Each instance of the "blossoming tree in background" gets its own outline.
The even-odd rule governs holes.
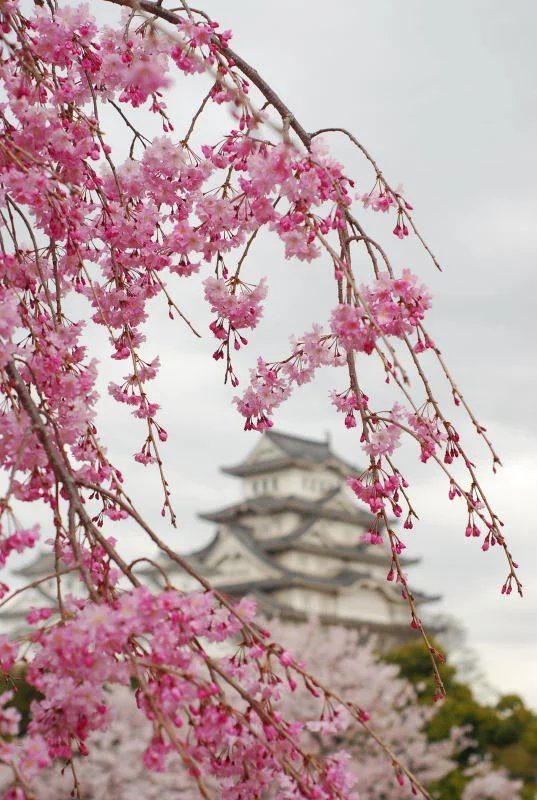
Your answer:
[[[313,619],[308,625],[292,625],[272,622],[271,634],[294,654],[299,654],[314,674],[330,684],[345,696],[356,695],[375,723],[376,730],[426,787],[435,784],[455,767],[454,757],[468,746],[474,732],[469,728],[453,727],[446,738],[434,742],[427,739],[426,724],[438,713],[438,705],[418,703],[416,693],[410,682],[400,677],[397,666],[383,662],[375,652],[377,643],[371,636],[364,641],[356,631],[334,626],[328,630],[319,628]],[[325,706],[323,719],[314,719],[314,698],[309,694],[292,693],[286,700],[285,711],[306,724],[314,751],[330,753],[342,748],[350,755],[352,768],[357,775],[360,799],[365,800],[394,800],[409,795],[403,782],[396,782],[386,767],[385,754],[345,710],[335,709],[332,720],[330,705]],[[523,782],[509,779],[504,770],[492,768],[486,759],[476,759],[472,769],[464,771],[469,778],[462,795],[463,800],[515,800]]]
[[[361,701],[375,720],[376,729],[425,786],[438,781],[455,767],[452,757],[467,745],[471,733],[455,728],[448,739],[432,743],[427,740],[423,727],[437,712],[439,706],[418,704],[416,695],[410,683],[400,678],[396,667],[381,662],[374,653],[374,641],[361,642],[357,632],[334,627],[326,631],[313,622],[307,625],[287,625],[272,621],[272,635],[293,653],[299,653],[311,670],[342,694],[359,693]],[[176,797],[192,800],[199,796],[194,780],[181,770],[180,760],[175,756],[172,770],[157,772],[146,770],[143,759],[144,743],[150,734],[150,722],[135,709],[129,688],[117,687],[111,698],[114,716],[107,730],[91,735],[88,758],[78,758],[76,770],[82,796],[87,800],[102,798],[128,800],[136,792],[146,800],[171,800]],[[296,692],[288,695],[283,710],[285,715],[306,723],[309,748],[313,751],[331,754],[344,750],[350,755],[350,764],[358,779],[360,799],[398,800],[408,794],[386,767],[386,756],[348,714],[334,710],[334,720],[326,707],[323,720],[315,719],[316,701],[312,694]],[[487,761],[480,761],[470,771],[476,775],[468,780],[461,800],[516,800],[520,782],[508,779],[502,771],[491,769]],[[73,785],[70,771],[48,768],[36,779],[34,789],[39,800],[68,800]]]
[[[33,703],[27,735],[18,742],[10,740],[16,728],[16,717],[6,710],[0,757],[12,770],[12,783],[3,800],[31,799],[33,778],[54,762],[68,763],[75,797],[81,795],[76,768],[93,734],[107,728],[115,686],[136,685],[136,705],[148,721],[143,763],[154,771],[175,770],[179,760],[203,797],[254,798],[273,788],[279,797],[356,798],[360,789],[346,755],[311,752],[308,730],[330,735],[325,712],[348,715],[375,741],[394,768],[396,779],[414,793],[429,797],[425,787],[383,737],[350,691],[344,696],[295,659],[256,622],[253,602],[233,603],[198,576],[200,591],[184,595],[168,583],[160,594],[152,594],[113,536],[115,521],[128,520],[168,557],[193,573],[139,514],[125,487],[121,471],[99,436],[95,407],[101,385],[92,329],[105,330],[118,375],[107,391],[144,426],[134,460],[158,470],[162,483],[162,515],[177,522],[162,453],[167,436],[148,386],[160,368],[159,357],[147,352],[142,328],[150,316],[164,312],[193,327],[173,296],[182,282],[199,273],[214,319],[210,327],[217,341],[214,356],[232,387],[240,385],[233,358],[261,317],[268,284],[248,280],[249,258],[260,230],[281,241],[282,257],[319,261],[333,276],[333,298],[327,302],[326,319],[292,339],[290,351],[274,364],[258,357],[247,385],[234,400],[248,430],[269,428],[275,409],[322,366],[335,366],[332,404],[369,459],[364,474],[349,476],[349,486],[376,518],[367,538],[373,544],[386,540],[392,552],[386,579],[398,582],[409,609],[409,624],[418,630],[431,657],[439,698],[444,690],[436,662],[442,657],[428,639],[398,557],[406,545],[391,524],[395,516],[410,530],[416,517],[407,481],[398,469],[396,451],[405,437],[417,441],[422,458],[445,472],[449,497],[464,503],[468,512],[466,535],[504,552],[508,566],[502,593],[521,588],[499,519],[486,498],[467,451],[427,375],[426,352],[436,360],[457,406],[463,406],[496,464],[500,462],[486,434],[467,405],[423,323],[431,298],[413,273],[391,262],[383,246],[366,233],[368,214],[383,213],[396,237],[416,236],[439,266],[416,228],[409,202],[385,179],[375,161],[351,133],[335,128],[309,133],[261,76],[229,47],[230,33],[185,3],[175,12],[158,2],[116,2],[127,7],[120,24],[98,27],[86,7],[48,1],[30,14],[15,0],[1,0],[0,212],[2,253],[0,263],[0,459],[6,481],[0,508],[2,565],[34,546],[41,533],[28,502],[46,508],[50,519],[43,537],[55,556],[57,608],[34,609],[29,618],[28,648],[20,638],[0,638],[0,667],[7,671],[19,660],[28,661],[27,680],[43,696]],[[330,154],[327,141],[337,131],[349,138],[371,166],[371,186],[359,188]],[[211,87],[191,120],[166,105],[166,91],[176,82],[210,75]],[[374,388],[362,385],[362,360],[378,359],[395,394],[391,409],[377,408]],[[216,142],[196,142],[197,123],[209,107],[220,111],[221,130]],[[303,691],[316,700],[309,722],[295,720],[288,696]],[[142,106],[154,114],[154,131],[140,131],[132,115]],[[78,573],[82,584],[75,598],[65,592],[65,574]],[[112,140],[103,121],[111,115],[124,134]],[[207,643],[228,642],[227,655],[217,658]],[[2,583],[3,606],[19,592]],[[452,473],[455,459],[464,469]]]

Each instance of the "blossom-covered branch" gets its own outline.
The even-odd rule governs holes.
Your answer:
[[[34,609],[28,617],[30,650],[18,638],[0,637],[0,667],[9,671],[20,658],[28,662],[27,680],[42,696],[33,703],[27,737],[12,742],[17,720],[7,714],[0,758],[12,767],[13,783],[3,800],[32,798],[32,778],[57,759],[72,764],[74,796],[80,796],[75,760],[87,753],[90,735],[106,727],[111,713],[106,687],[135,683],[138,706],[151,728],[143,759],[149,768],[163,771],[175,753],[203,797],[256,798],[273,788],[281,798],[355,798],[355,778],[345,758],[309,752],[305,725],[281,713],[286,693],[302,690],[348,713],[388,756],[398,780],[426,798],[430,795],[352,698],[342,697],[292,657],[255,622],[253,602],[221,596],[169,548],[141,517],[126,491],[120,466],[109,455],[98,431],[99,355],[90,331],[105,331],[111,359],[121,373],[108,385],[109,395],[144,426],[133,460],[158,470],[162,486],[162,515],[177,523],[162,453],[168,437],[149,387],[161,367],[159,355],[146,352],[145,323],[161,309],[197,331],[174,298],[182,281],[202,276],[202,290],[213,318],[209,327],[217,342],[214,359],[225,363],[225,380],[239,386],[233,353],[248,344],[246,333],[260,323],[268,284],[247,274],[259,230],[278,238],[284,259],[322,260],[333,277],[334,297],[327,307],[325,328],[316,320],[308,333],[292,340],[292,354],[273,364],[259,357],[248,387],[235,401],[247,429],[266,430],[277,407],[322,366],[342,370],[344,388],[333,392],[332,402],[370,461],[362,475],[349,476],[349,486],[376,517],[368,542],[389,541],[388,580],[397,580],[409,605],[409,624],[419,630],[432,657],[439,697],[444,693],[436,662],[441,656],[429,642],[398,556],[405,546],[388,515],[404,516],[407,530],[415,517],[408,485],[392,458],[405,435],[418,441],[422,461],[437,461],[448,477],[450,498],[462,497],[469,511],[466,534],[505,549],[509,571],[502,591],[521,590],[510,551],[449,413],[441,408],[420,357],[430,349],[439,360],[456,404],[462,403],[476,430],[499,461],[423,324],[432,300],[411,270],[395,268],[382,247],[363,227],[371,209],[391,217],[398,240],[413,232],[431,254],[414,225],[409,202],[385,180],[369,153],[351,136],[374,170],[372,187],[357,187],[317,134],[309,134],[266,81],[229,46],[230,33],[183,1],[181,11],[169,11],[161,3],[117,1],[127,9],[119,25],[99,27],[86,7],[46,3],[29,18],[15,0],[0,2],[0,77],[5,98],[0,108],[0,465],[8,480],[0,504],[0,565],[13,563],[14,554],[36,547],[40,527],[18,522],[33,502],[47,508],[49,546],[55,560],[56,606]],[[128,520],[199,581],[200,591],[184,594],[166,578],[164,590],[153,594],[123,556],[111,531],[118,520]],[[190,121],[168,110],[166,93],[176,80],[208,73],[212,84]],[[360,359],[379,358],[387,379],[402,395],[389,411],[375,409],[374,391],[361,385]],[[197,141],[197,123],[209,107],[220,108],[223,130],[216,142]],[[144,107],[160,127],[159,136],[141,133],[130,112]],[[66,594],[62,578],[68,571],[81,577],[78,595]],[[111,111],[126,137],[109,137],[104,120]],[[450,464],[457,457],[465,464],[467,485],[450,474]],[[218,658],[210,654],[210,644],[225,642],[234,654]],[[418,388],[414,399],[401,354],[411,363]],[[372,270],[368,279],[355,264],[364,254]],[[6,602],[20,593],[1,582],[0,591]]]

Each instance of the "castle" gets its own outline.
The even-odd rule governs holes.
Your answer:
[[[389,546],[360,543],[360,535],[374,524],[375,518],[358,505],[346,482],[348,475],[358,475],[360,471],[336,455],[328,442],[308,439],[269,430],[260,436],[255,447],[238,465],[223,467],[223,472],[241,479],[242,498],[232,505],[200,514],[200,518],[216,524],[216,534],[207,546],[188,556],[189,563],[217,589],[235,597],[255,596],[259,611],[268,616],[276,615],[286,620],[303,621],[313,614],[326,624],[338,624],[360,628],[379,634],[388,641],[400,641],[410,636],[408,607],[401,597],[400,587],[387,582],[386,575],[390,561]],[[197,587],[195,580],[184,574],[179,566],[162,562],[174,584],[190,590]],[[418,605],[438,599],[415,591],[414,597]],[[158,572],[148,569],[145,574],[158,582]],[[407,566],[417,562],[402,558],[401,562]]]
[[[391,554],[388,545],[371,545],[360,542],[360,535],[374,524],[375,517],[358,505],[346,482],[347,476],[359,474],[359,470],[336,455],[328,442],[308,439],[269,430],[260,436],[254,448],[239,464],[222,468],[224,473],[240,478],[243,498],[229,506],[200,514],[201,518],[217,525],[215,536],[207,546],[186,557],[191,566],[217,589],[234,597],[253,596],[261,613],[293,621],[303,621],[313,614],[324,623],[351,626],[379,634],[386,643],[404,640],[411,635],[407,605],[401,598],[401,588],[385,581]],[[18,596],[14,605],[4,610],[4,620],[20,624],[31,605],[56,604],[54,579]],[[27,583],[54,573],[54,554],[41,553],[27,566],[16,572]],[[157,563],[168,573],[171,583],[184,590],[194,590],[200,586],[176,564],[158,556]],[[154,589],[162,586],[161,571],[149,565],[139,572]],[[415,602],[420,605],[438,598],[414,592]],[[417,562],[401,558],[402,563],[407,566]]]

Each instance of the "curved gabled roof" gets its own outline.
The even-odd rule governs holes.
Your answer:
[[[384,566],[387,562],[386,552],[381,548],[376,551],[366,544],[359,544],[355,546],[336,545],[331,542],[325,545],[308,542],[302,542],[299,537],[294,539],[295,532],[287,536],[283,536],[276,539],[261,540],[257,543],[266,553],[275,553],[290,550],[329,557],[336,557],[348,561],[358,561],[365,564],[380,565]],[[400,555],[399,559],[402,565],[407,566],[418,563],[421,559],[415,558],[406,558]]]
[[[290,585],[294,581],[310,583],[317,585],[333,586],[337,585],[342,586],[351,584],[357,580],[371,577],[368,572],[347,569],[341,570],[338,574],[329,576],[319,576],[289,568],[270,557],[268,548],[264,547],[266,543],[253,538],[250,529],[242,525],[232,524],[226,527],[228,533],[232,534],[258,561],[262,562],[278,573],[280,577],[261,580],[264,584],[268,581],[278,585],[282,582],[286,585]],[[206,559],[221,540],[221,534],[219,531],[212,542],[201,551],[197,551],[188,557],[189,562],[195,560],[206,571]],[[259,579],[253,578],[246,585],[255,585],[259,584]]]
[[[238,583],[222,584],[218,583],[218,570],[211,573],[220,589],[224,591],[233,591],[242,594],[250,594],[253,590],[274,591],[281,588],[300,587],[308,587],[327,592],[351,586],[357,582],[366,580],[378,586],[381,591],[394,602],[400,602],[400,590],[394,586],[373,578],[368,568],[369,564],[386,563],[385,555],[373,553],[361,552],[361,547],[336,547],[318,548],[327,556],[353,556],[347,560],[354,562],[353,567],[342,569],[337,574],[319,575],[288,568],[271,557],[271,541],[254,539],[249,528],[238,524],[226,525],[227,532],[237,539],[255,558],[280,574],[270,577],[254,578]],[[220,531],[212,542],[202,550],[192,554],[189,558],[202,572],[207,571],[206,559],[221,539]],[[419,592],[414,592],[415,599],[419,604],[439,599]],[[296,544],[289,549],[300,550]],[[308,544],[307,549],[312,549]]]
[[[269,429],[263,435],[289,455],[295,457],[302,457],[320,463],[333,455],[330,448],[330,444],[328,440],[314,440]]]
[[[321,623],[359,629],[363,629],[367,636],[371,633],[390,636],[403,641],[416,638],[420,635],[408,625],[394,622],[380,622],[358,617],[342,617],[338,615],[321,613],[320,615],[315,615]],[[305,622],[312,618],[304,611],[293,607],[276,600],[271,595],[261,591],[254,591],[250,594],[257,600],[259,610],[270,617],[277,617],[295,622]],[[440,632],[444,628],[429,625],[427,629],[434,633]]]
[[[207,512],[199,514],[200,519],[217,522],[231,522],[236,520],[244,514],[267,515],[285,511],[293,511],[310,517],[330,519],[346,522],[362,527],[366,527],[372,524],[375,519],[370,513],[354,506],[349,502],[348,509],[327,507],[325,504],[339,493],[341,487],[337,487],[316,500],[293,495],[281,496],[260,495],[248,498],[240,502],[213,512]]]
[[[55,557],[53,552],[49,550],[50,551],[40,551],[31,562],[24,566],[13,570],[15,574],[30,578],[39,577],[43,577],[49,574],[55,574]]]
[[[276,452],[268,457],[257,460],[246,460],[237,465],[221,468],[224,473],[242,477],[275,471],[292,466],[297,466],[308,469],[322,466],[333,469],[343,476],[360,474],[361,470],[338,456],[332,451],[329,440],[315,440],[296,436],[277,431],[271,429],[264,432],[262,436],[275,446]]]

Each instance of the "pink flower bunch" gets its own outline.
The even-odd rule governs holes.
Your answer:
[[[246,418],[244,429],[262,431],[272,427],[271,414],[291,393],[291,387],[285,376],[280,374],[280,369],[272,368],[260,358],[257,362],[257,368],[250,371],[250,384],[241,397],[235,397],[234,401],[238,411]]]
[[[404,223],[399,218],[393,231],[394,235],[396,235],[399,239],[403,239],[409,235],[409,230],[406,224]]]
[[[380,188],[376,188],[370,192],[362,194],[360,197],[364,208],[374,210],[372,211],[387,213],[391,208],[391,207],[396,205],[396,200],[392,194]]]
[[[399,474],[394,474],[383,478],[378,473],[377,469],[372,467],[359,478],[348,478],[347,483],[357,497],[368,505],[373,514],[378,514],[385,511],[387,502],[389,503],[394,514],[398,517],[401,515],[401,509],[398,504],[399,492],[400,487],[406,485]]]
[[[510,800],[520,796],[519,793],[523,787],[522,781],[511,779],[505,770],[490,770],[490,766],[485,763],[472,770],[472,780],[467,784],[462,793],[461,800],[482,800],[487,797],[487,800]]]
[[[365,209],[371,208],[373,211],[387,213],[392,208],[397,208],[397,217],[395,226],[392,232],[396,236],[401,240],[409,236],[410,231],[406,221],[410,218],[407,212],[412,210],[412,206],[402,196],[402,187],[393,190],[387,185],[383,179],[379,176],[372,192],[361,194],[356,197],[361,200]]]
[[[6,707],[9,702],[13,699],[15,693],[12,691],[8,691],[0,694],[0,737],[9,737],[16,736],[19,731],[19,727],[21,716],[19,712],[14,707]]]
[[[327,366],[343,366],[344,358],[339,351],[336,340],[329,335],[324,334],[321,325],[314,324],[311,330],[303,334],[300,339],[291,337],[292,355],[280,363],[282,373],[286,375],[291,383],[299,386],[312,380],[315,373],[319,368]]]
[[[315,140],[307,157],[297,157],[297,151],[286,143],[268,148],[262,146],[243,160],[247,175],[239,181],[259,222],[270,222],[271,229],[276,231],[284,243],[286,258],[296,257],[300,260],[310,261],[318,256],[320,251],[316,238],[318,232],[325,233],[340,226],[340,214],[334,211],[321,218],[312,215],[312,209],[328,202],[335,208],[349,204],[348,189],[349,182],[342,172],[341,166],[330,157],[326,148],[321,141]],[[272,204],[267,203],[269,195],[275,199],[279,196],[288,199],[290,205],[289,210],[282,214],[276,213]]]
[[[340,304],[331,312],[330,323],[330,329],[333,335],[337,337],[342,347],[348,352],[357,351],[372,354],[378,334],[364,310],[350,304]]]
[[[84,743],[90,731],[104,726],[108,711],[102,688],[103,682],[124,683],[136,676],[136,654],[152,663],[174,665],[183,670],[187,664],[194,670],[201,666],[184,648],[194,636],[203,636],[210,641],[220,641],[236,633],[241,624],[230,612],[216,607],[212,595],[195,593],[186,596],[174,591],[166,591],[156,596],[143,587],[122,595],[111,604],[74,600],[69,601],[70,622],[36,631],[33,638],[38,649],[28,671],[28,681],[46,697],[33,705],[30,733],[46,740],[50,758],[70,756],[74,742],[84,751]],[[149,637],[151,644],[135,646],[136,637]],[[127,660],[119,656],[123,653],[129,653]],[[197,690],[191,685],[189,695]],[[182,687],[183,695],[186,688],[183,678]],[[154,688],[162,688],[157,680]],[[63,679],[58,683],[59,673]]]
[[[401,278],[393,278],[387,273],[381,273],[379,277],[372,285],[360,287],[364,304],[363,308],[348,304],[340,304],[332,312],[330,323],[332,333],[338,336],[341,346],[349,352],[354,351],[371,354],[380,335],[393,336],[400,338],[411,332],[422,320],[426,311],[431,306],[431,299],[425,288],[417,283],[417,277],[405,268]]]
[[[448,439],[447,434],[440,429],[439,420],[434,416],[430,418],[422,414],[414,413],[407,413],[407,420],[410,427],[415,433],[417,439],[421,450],[421,462],[426,463],[430,457],[436,455],[436,451],[439,446]]]
[[[378,530],[374,529],[369,529],[360,535],[360,542],[365,544],[376,545],[382,545],[384,541],[382,535]]]
[[[212,643],[232,639],[252,617],[256,607],[249,600],[240,603],[236,614],[218,604],[210,593],[183,594],[172,589],[155,595],[140,586],[107,603],[67,599],[68,620],[38,629],[33,635],[35,654],[25,677],[44,697],[32,702],[28,733],[22,740],[0,747],[0,759],[15,763],[20,777],[27,783],[57,758],[70,760],[75,752],[86,756],[89,736],[109,725],[110,711],[106,686],[137,680],[136,702],[151,724],[143,763],[157,773],[166,769],[169,757],[180,741],[180,751],[193,776],[210,776],[220,787],[221,796],[230,800],[240,792],[247,796],[258,796],[272,785],[280,785],[281,797],[296,798],[310,795],[323,800],[332,799],[334,785],[349,791],[355,781],[346,764],[337,756],[328,758],[325,765],[310,772],[301,769],[300,733],[303,725],[288,723],[268,709],[281,698],[281,689],[271,670],[264,667],[265,651],[262,646],[241,647],[241,658],[211,659],[199,645],[198,636]],[[234,707],[224,700],[223,687],[238,680],[251,699],[249,707]],[[14,730],[18,723],[18,714],[0,712],[0,723]],[[261,703],[267,710],[263,714],[255,713],[251,703]],[[259,769],[244,772],[244,763],[257,763]],[[1,665],[10,667],[14,661],[11,654]],[[282,765],[295,763],[294,772]],[[224,761],[217,755],[222,752],[228,753]]]
[[[359,411],[361,406],[363,412],[367,410],[368,398],[366,394],[361,393],[359,403],[355,393],[349,388],[345,393],[339,393],[335,391],[330,392],[331,403],[336,407],[337,411],[345,414],[345,425],[347,429],[356,427],[356,418],[354,412]]]
[[[177,28],[181,36],[181,42],[172,48],[171,55],[178,68],[187,74],[203,73],[206,68],[206,63],[211,65],[215,63],[217,50],[216,41],[221,46],[226,46],[232,37],[231,31],[218,31],[218,24],[214,22],[207,23],[204,21],[194,22],[190,19],[183,19],[178,23]],[[222,65],[222,73],[225,73],[225,69]]]
[[[16,291],[0,287],[0,368],[3,367],[16,351],[16,347],[12,340],[12,338],[19,324],[19,298]],[[0,268],[3,273],[3,264]]]
[[[286,625],[274,619],[272,625],[277,638],[307,662],[324,681],[329,681],[339,692],[346,691],[349,673],[355,677],[363,721],[373,720],[376,728],[394,752],[404,753],[418,779],[427,786],[453,770],[453,759],[468,743],[467,737],[455,728],[444,740],[429,742],[423,731],[425,725],[439,710],[419,701],[410,684],[398,675],[396,667],[379,660],[374,638],[364,643],[353,630],[334,627],[320,629],[313,621],[306,625]],[[183,800],[198,800],[199,792],[194,779],[182,766],[178,757],[167,756],[171,767],[167,772],[153,772],[142,763],[143,744],[151,738],[151,722],[137,711],[131,691],[125,687],[114,687],[106,693],[115,713],[108,730],[90,737],[89,756],[76,761],[76,770],[82,796],[112,797],[116,800],[126,800],[137,792],[147,800],[162,800],[180,792]],[[336,732],[330,733],[332,714],[341,722],[345,719],[340,706],[326,706],[324,715],[319,710],[325,701],[306,691],[286,692],[279,707],[284,717],[299,720],[314,754],[322,748],[331,753],[338,753],[342,746],[351,757],[350,768],[357,774],[360,800],[377,800],[380,792],[386,800],[397,800],[402,796],[399,783],[390,769],[386,769],[385,757],[380,748],[369,745],[366,731],[349,716]],[[464,800],[516,800],[520,786],[501,773],[492,771],[490,762],[485,760],[472,767],[472,780],[464,789]],[[67,798],[70,792],[70,773],[49,768],[38,775],[32,783],[35,794],[40,800],[55,800]],[[295,662],[287,649],[279,657],[288,666]],[[265,793],[268,800],[278,797],[279,786],[274,786]],[[0,794],[6,785],[6,772],[0,769]],[[155,755],[166,745],[162,742],[152,748]]]
[[[224,348],[228,346],[232,338],[235,351],[241,348],[241,344],[247,344],[247,340],[237,331],[247,328],[254,329],[262,315],[262,309],[261,302],[265,299],[267,292],[265,279],[261,280],[257,286],[252,287],[238,280],[226,280],[222,278],[209,277],[204,281],[205,297],[211,307],[211,311],[217,314],[217,318],[209,326],[214,335],[221,343],[213,356],[216,360],[223,358]]]
[[[19,529],[12,533],[6,536],[2,536],[2,530],[0,525],[0,569],[4,567],[9,556],[14,552],[21,553],[25,550],[33,547],[40,536],[38,524],[29,529]]]
[[[0,668],[5,672],[9,672],[16,662],[19,650],[19,646],[16,642],[11,640],[7,635],[3,634],[0,637]]]
[[[380,274],[378,279],[370,286],[362,288],[362,294],[366,302],[367,307],[380,331],[386,335],[401,337],[409,333],[423,320],[425,313],[431,306],[431,298],[425,287],[419,284],[416,276],[407,269],[404,269],[400,278],[393,278],[386,272]]]
[[[396,448],[400,446],[400,438],[401,432],[400,428],[393,424],[379,423],[376,429],[369,434],[367,439],[362,446],[365,452],[371,457],[375,459],[381,456],[391,456]]]
[[[344,360],[337,347],[337,343],[332,336],[323,335],[320,325],[314,325],[310,332],[305,333],[301,340],[292,339],[293,352],[286,360],[268,366],[262,359],[258,359],[257,369],[250,371],[250,384],[241,397],[235,397],[234,401],[240,413],[246,418],[245,430],[264,430],[272,426],[271,415],[280,404],[290,396],[293,386],[299,386],[310,381],[317,370],[324,366],[342,366]]]

